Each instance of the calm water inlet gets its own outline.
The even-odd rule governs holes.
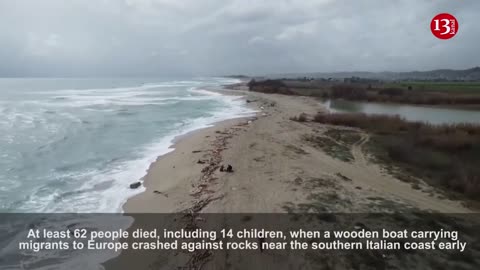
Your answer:
[[[374,114],[397,115],[410,121],[416,121],[425,122],[433,124],[473,123],[480,124],[480,111],[459,109],[455,108],[443,108],[411,105],[401,104],[381,103],[361,102],[341,100],[329,100],[322,103],[332,112],[343,113],[357,113]]]

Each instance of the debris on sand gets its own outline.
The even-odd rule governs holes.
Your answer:
[[[194,203],[193,206],[183,211],[184,213],[191,214],[196,214],[198,213],[205,207],[210,203],[213,201],[220,200],[225,196],[222,195],[220,196],[215,197],[209,196],[208,198],[202,199],[199,200]]]
[[[160,191],[156,190],[152,192],[155,194],[158,194],[163,195],[168,198],[168,194],[166,194]]]
[[[340,173],[335,174],[342,179],[346,181],[351,181],[353,180],[349,178]]]
[[[354,225],[354,229],[357,230],[363,230],[361,229],[369,230],[369,228],[364,224],[360,222],[356,222]]]
[[[261,237],[263,238],[258,238],[259,245],[260,249],[260,252],[263,252],[263,243],[265,242],[265,238]]]
[[[198,214],[213,201],[221,200],[225,195],[219,195],[215,196],[215,191],[212,186],[218,178],[214,176],[218,169],[222,172],[233,172],[233,168],[232,165],[222,165],[222,152],[227,149],[228,140],[230,139],[243,129],[232,128],[221,131],[215,131],[215,139],[211,143],[212,149],[205,150],[206,153],[203,159],[198,160],[197,163],[206,165],[202,170],[202,175],[198,181],[192,184],[192,192],[189,194],[195,198],[192,206],[182,211],[190,221],[188,226],[192,228],[197,228],[197,218],[199,218]],[[201,269],[208,261],[212,259],[212,252],[208,250],[196,250],[191,256],[189,261],[187,264],[188,268]]]
[[[203,251],[198,251],[194,252],[194,253],[190,259],[187,266],[184,268],[191,269],[201,269],[211,258],[213,254],[210,250],[201,250]]]
[[[295,184],[297,185],[301,185],[303,183],[303,179],[300,177],[296,177],[294,181]]]
[[[244,129],[238,127],[244,126],[248,127],[248,123],[243,123],[222,131],[219,130],[215,131],[214,139],[210,142],[211,148],[203,151],[205,154],[202,158],[197,161],[200,165],[205,163],[205,167],[202,170],[202,174],[199,179],[199,180],[192,183],[192,189],[190,195],[195,198],[190,207],[181,211],[184,215],[184,218],[188,219],[188,228],[198,228],[197,219],[199,218],[199,213],[213,201],[221,200],[224,196],[224,194],[214,195],[218,193],[215,188],[215,184],[218,179],[215,175],[218,169],[221,172],[233,172],[233,165],[222,164],[222,152],[227,149],[228,141]],[[190,256],[190,260],[187,264],[187,268],[201,269],[212,257],[213,253],[208,250],[197,250]]]

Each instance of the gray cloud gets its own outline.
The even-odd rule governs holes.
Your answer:
[[[480,28],[476,20],[480,5],[479,1],[453,1],[449,0],[427,1],[397,0],[393,1],[375,0],[352,1],[348,0],[193,0],[100,0],[94,1],[72,0],[44,0],[32,1],[0,0],[0,76],[45,76],[192,75],[247,74],[321,71],[386,70],[402,71],[442,68],[466,68],[478,65],[480,61],[477,45],[480,41]],[[430,33],[429,24],[432,17],[439,12],[453,13],[459,21],[460,29],[456,37],[446,41],[438,40]]]

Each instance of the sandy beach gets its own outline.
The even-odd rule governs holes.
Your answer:
[[[0,270],[14,269],[121,270],[291,270],[480,269],[480,68],[478,12],[480,1],[344,1],[322,0],[296,1],[173,0],[31,1],[0,0],[0,20],[3,26],[0,36],[0,229]]]
[[[399,211],[415,211],[449,213],[469,213],[474,211],[464,206],[462,202],[446,199],[441,192],[421,181],[416,188],[389,175],[381,166],[370,161],[369,156],[362,151],[362,147],[369,139],[369,135],[360,131],[361,139],[348,147],[354,160],[343,161],[308,143],[304,137],[310,134],[322,135],[329,130],[340,128],[316,123],[291,121],[290,117],[305,113],[310,116],[325,109],[316,99],[306,97],[246,92],[242,87],[236,90],[223,90],[231,94],[241,94],[258,112],[256,116],[225,121],[208,128],[191,133],[178,139],[174,146],[175,150],[162,157],[152,164],[144,180],[146,191],[128,200],[124,207],[125,213],[284,213],[288,212],[309,213],[389,213]],[[187,254],[175,254],[175,259],[171,261],[167,251],[162,255],[145,252],[137,253],[128,251],[106,264],[107,269],[146,269],[157,262],[166,267],[185,264],[193,259]],[[219,167],[232,165],[234,172],[221,172]],[[213,264],[223,263],[216,259]],[[136,225],[143,222],[136,219]],[[171,264],[163,264],[166,260]]]
[[[363,152],[360,146],[368,140],[368,134],[363,134],[362,140],[354,144],[351,149],[354,158],[353,162],[345,162],[334,158],[323,151],[307,143],[302,137],[308,134],[321,134],[332,127],[324,125],[291,121],[291,117],[304,113],[311,115],[326,109],[315,99],[297,96],[269,95],[238,90],[223,90],[226,92],[244,95],[246,100],[259,111],[257,116],[230,120],[218,123],[212,127],[190,133],[177,139],[172,152],[159,158],[150,168],[144,180],[146,192],[132,198],[125,204],[124,209],[126,213],[173,213],[191,210],[195,212],[220,213],[261,213],[284,212],[289,208],[308,201],[309,194],[302,186],[309,185],[315,179],[326,179],[321,191],[326,199],[335,194],[335,199],[323,201],[324,210],[331,212],[380,212],[391,211],[395,205],[420,210],[452,213],[469,212],[460,202],[448,200],[437,194],[435,189],[422,182],[421,189],[414,189],[409,185],[385,173],[379,165],[373,164]],[[218,171],[221,165],[225,167],[230,164],[234,168],[232,173]]]

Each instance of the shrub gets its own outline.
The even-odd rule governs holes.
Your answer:
[[[352,100],[361,100],[366,99],[367,95],[367,93],[366,89],[358,87],[355,87],[351,85],[336,85],[331,87],[331,96],[334,98],[342,98]]]
[[[260,92],[265,93],[270,93],[270,94],[274,93],[288,95],[295,95],[295,92],[291,91],[283,81],[279,80],[269,80],[259,81],[251,80],[248,84],[249,90],[252,91]]]
[[[387,95],[392,97],[395,96],[403,96],[404,94],[404,93],[403,89],[397,88],[387,88],[380,90],[377,92],[381,95]]]
[[[418,122],[409,122],[396,116],[354,114],[328,114],[320,113],[314,116],[313,121],[326,124],[347,126],[360,128],[374,134],[376,145],[381,148],[386,155],[387,160],[404,169],[413,169],[414,173],[434,184],[439,185],[445,188],[463,193],[471,198],[480,199],[480,125],[468,124],[456,124],[434,125]],[[375,152],[378,158],[380,153]]]
[[[302,112],[299,116],[295,116],[290,118],[290,120],[300,122],[306,122],[307,120],[307,114],[303,113]]]

